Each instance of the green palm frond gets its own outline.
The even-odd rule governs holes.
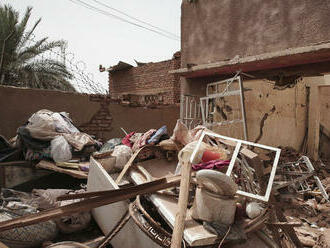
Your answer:
[[[62,48],[66,43],[62,40],[48,42],[48,37],[35,41],[32,40],[33,34],[42,19],[36,21],[30,30],[26,30],[32,10],[31,6],[27,8],[21,20],[19,22],[19,13],[8,5],[0,5],[0,84],[37,88],[64,90],[75,91],[75,88],[71,85],[69,81],[73,76],[62,62],[51,59],[42,59],[42,56],[53,50]]]

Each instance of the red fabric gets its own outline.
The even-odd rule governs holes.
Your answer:
[[[130,142],[131,135],[132,137],[135,133],[136,132],[131,132],[122,139],[122,144],[123,144],[131,148],[132,148],[133,144],[133,143]]]
[[[192,165],[192,169],[196,171],[203,169],[220,169],[224,167],[229,165],[230,161],[231,160],[213,160],[209,161],[204,163],[204,162],[198,164],[194,164]]]
[[[207,150],[205,150],[202,157],[202,162],[206,163],[207,162],[214,160],[219,160],[221,156],[222,155],[218,153],[213,151]]]
[[[141,147],[147,144],[147,140],[158,130],[155,129],[151,129],[145,133],[140,137],[138,138],[140,139],[136,140],[132,148],[133,152],[134,152]]]

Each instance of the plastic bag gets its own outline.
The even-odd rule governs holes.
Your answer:
[[[116,161],[115,168],[118,170],[122,170],[125,165],[133,154],[131,148],[125,145],[119,145],[115,147],[113,152],[112,155],[116,157]]]
[[[51,142],[51,155],[54,161],[57,162],[65,162],[69,161],[72,157],[71,149],[69,144],[63,136],[56,136]]]
[[[187,127],[181,120],[177,120],[176,126],[175,127],[173,131],[173,136],[172,134],[171,138],[174,142],[178,142],[178,143],[183,145],[184,146],[193,141],[193,139],[189,132],[188,128]]]

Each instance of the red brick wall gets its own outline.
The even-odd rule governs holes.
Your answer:
[[[180,86],[179,77],[169,74],[168,71],[180,68],[180,52],[174,54],[173,59],[155,63],[148,63],[144,65],[118,71],[109,72],[109,90],[111,98],[114,99],[122,98],[123,95],[138,95],[147,96],[147,101],[152,95],[159,99],[159,104],[172,104],[179,103],[180,95]]]

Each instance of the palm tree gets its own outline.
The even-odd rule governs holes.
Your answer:
[[[63,40],[48,42],[48,38],[44,38],[33,42],[33,33],[41,20],[36,21],[30,30],[26,30],[27,25],[31,14],[32,8],[28,7],[22,19],[19,22],[19,13],[8,5],[0,5],[0,84],[34,88],[53,89],[71,91],[76,91],[69,81],[73,76],[67,69],[64,63],[54,59],[48,58],[46,59],[42,56],[55,49],[61,49],[65,43]]]

